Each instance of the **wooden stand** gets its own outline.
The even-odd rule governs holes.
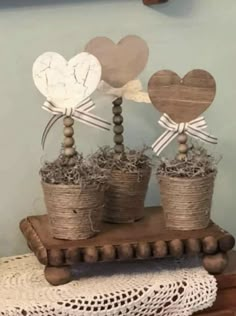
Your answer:
[[[209,272],[214,274],[221,273],[227,265],[227,251],[231,250],[234,246],[235,241],[233,236],[220,228],[212,222],[208,228],[202,230],[188,231],[182,231],[166,230],[164,223],[164,219],[161,208],[154,207],[152,208],[146,208],[146,217],[141,220],[131,224],[112,224],[104,223],[101,232],[96,236],[86,240],[70,241],[54,239],[51,233],[47,215],[29,217],[21,221],[20,226],[21,230],[27,241],[29,246],[40,262],[46,266],[45,271],[45,276],[48,282],[53,285],[63,284],[71,281],[74,277],[69,266],[83,262],[90,263],[123,260],[132,260],[156,258],[163,258],[168,256],[179,258],[185,255],[201,255],[203,258],[203,265]]]

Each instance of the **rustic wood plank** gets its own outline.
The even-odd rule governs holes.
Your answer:
[[[233,247],[232,240],[232,236],[211,222],[208,228],[200,230],[190,231],[181,231],[167,230],[165,227],[162,209],[157,207],[145,208],[146,216],[141,220],[131,224],[114,224],[104,223],[101,232],[90,239],[74,241],[54,239],[51,233],[47,215],[29,217],[28,219],[22,221],[20,227],[28,242],[31,246],[33,245],[32,249],[42,264],[50,263],[53,266],[59,266],[65,264],[71,264],[83,261],[89,262],[119,260],[149,258],[157,258],[164,257],[168,255],[179,257],[186,253],[189,254],[204,252],[202,248],[206,248],[206,253],[210,253],[206,242],[218,241],[227,236],[226,240],[230,240],[230,246]],[[38,255],[43,251],[44,254],[42,261],[42,255]],[[214,247],[214,252],[219,252],[220,248],[216,251]],[[210,235],[214,238],[209,238]]]
[[[215,224],[212,221],[209,226],[205,229],[190,231],[169,230],[165,228],[163,213],[160,207],[145,208],[146,216],[141,220],[131,224],[115,224],[103,223],[100,233],[90,239],[74,241],[54,239],[51,233],[47,215],[28,217],[27,222],[28,221],[40,240],[44,247],[47,249],[58,248],[56,249],[81,248],[91,246],[102,246],[109,241],[109,244],[114,245],[125,243],[150,242],[154,242],[158,240],[169,241],[175,239],[186,240],[191,238],[202,239],[207,236],[213,236],[218,240],[226,235],[228,233],[221,229]],[[24,233],[24,227],[20,226]],[[32,235],[32,239],[34,239],[34,235]]]
[[[189,72],[181,79],[175,72],[168,70],[162,70],[155,73],[150,79],[148,85],[148,90],[149,96],[154,106],[162,113],[166,113],[177,123],[188,122],[196,118],[206,110],[211,104],[214,99],[216,92],[216,84],[214,79],[211,74],[206,71],[198,69],[196,69]]]

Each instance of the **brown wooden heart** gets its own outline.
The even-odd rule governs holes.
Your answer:
[[[116,45],[111,39],[104,37],[97,37],[93,39],[86,45],[85,50],[90,53],[97,57],[100,62],[102,66],[102,79],[109,84],[114,87],[121,87],[131,80],[135,79],[143,70],[148,60],[149,50],[147,45],[145,41],[139,37],[134,35],[129,35],[121,39]]]
[[[214,79],[211,74],[204,70],[196,69],[187,73],[182,80],[176,73],[169,70],[164,70],[156,72],[150,79],[148,85],[148,90],[149,96],[154,106],[162,113],[166,113],[177,123],[188,122],[196,118],[206,110],[211,104],[214,99],[216,91],[216,84]]]

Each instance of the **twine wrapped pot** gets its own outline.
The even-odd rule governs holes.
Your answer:
[[[160,185],[160,191],[161,201],[164,213],[166,226],[167,228],[179,230],[194,230],[206,228],[209,224],[214,184],[216,173],[213,172],[205,177],[193,178],[175,178],[167,176],[158,176],[158,180]]]
[[[47,208],[52,233],[55,238],[71,240],[86,239],[96,234],[100,229],[100,225],[102,221],[104,205],[104,188],[92,185],[84,187],[77,185],[70,185],[50,184],[42,182],[42,186],[44,194],[45,203]]]
[[[109,188],[105,196],[105,209],[104,220],[113,223],[131,223],[142,218],[144,215],[144,202],[147,190],[151,172],[151,168],[147,168],[138,172],[140,173],[128,173],[116,170],[112,170],[111,177],[109,183]]]

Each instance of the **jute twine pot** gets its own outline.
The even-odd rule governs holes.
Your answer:
[[[158,176],[158,180],[160,185],[160,189],[161,203],[163,208],[166,227],[170,229],[183,230],[191,230],[204,229],[209,225],[214,183],[216,173],[212,173],[204,177],[190,179],[186,178],[175,178],[167,176]]]
[[[42,182],[42,186],[44,194],[44,198],[49,218],[52,233],[55,238],[71,240],[86,239],[93,236],[99,231],[103,216],[104,202],[104,188],[99,188],[93,185],[84,187],[77,185],[61,185],[49,184]]]
[[[139,174],[131,173],[125,173],[121,171],[112,171],[111,177],[109,183],[109,187],[106,193],[105,198],[105,207],[104,220],[108,222],[115,223],[131,223],[144,217],[144,202],[147,190],[151,172],[151,167],[144,170],[140,170]]]

